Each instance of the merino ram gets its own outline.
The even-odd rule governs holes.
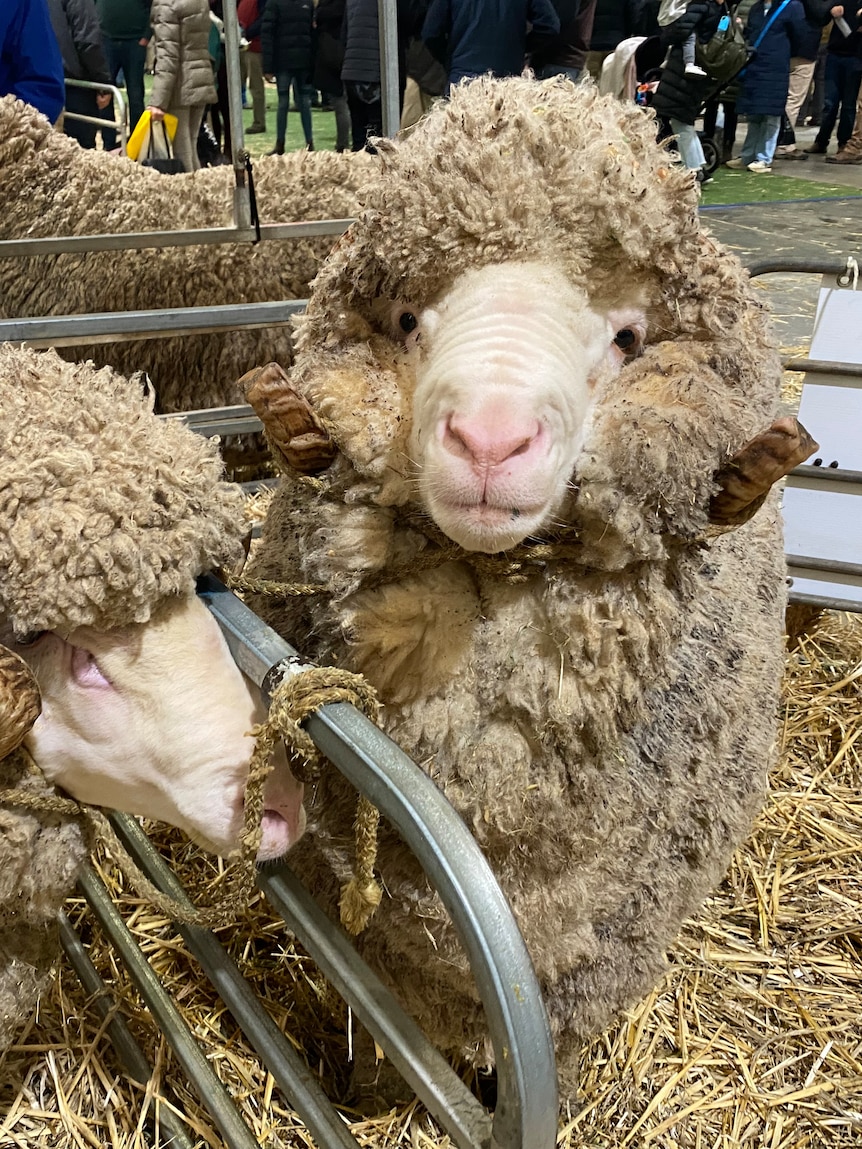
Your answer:
[[[335,460],[313,481],[285,470],[252,573],[263,578],[328,585],[328,593],[306,602],[254,600],[262,614],[308,655],[362,673],[380,691],[385,728],[437,782],[477,837],[513,907],[540,978],[557,1044],[562,1088],[571,1097],[578,1045],[656,983],[681,923],[719,880],[764,798],[781,670],[785,572],[778,505],[770,484],[814,448],[795,420],[777,418],[780,367],[768,324],[739,263],[699,227],[695,181],[654,141],[654,124],[641,111],[567,82],[485,79],[457,86],[406,141],[380,144],[382,174],[363,191],[364,209],[316,278],[289,379],[273,367],[258,374],[250,391],[277,446],[331,437]],[[491,1059],[482,1012],[451,924],[412,856],[393,832],[383,832],[378,860],[384,900],[358,943],[444,1051],[479,1062]],[[310,830],[291,861],[332,908],[350,864],[353,799],[335,772],[320,780],[308,813]],[[278,425],[279,403],[296,410],[296,394],[308,409],[306,430]]]
[[[54,129],[36,110],[7,95],[0,100],[0,240],[229,226],[232,222],[233,168],[221,166],[170,178],[103,152],[84,149]],[[0,317],[12,318],[229,304],[305,298],[317,268],[332,244],[332,237],[319,237],[253,244],[89,252],[0,259]],[[87,358],[125,374],[146,371],[157,393],[157,410],[168,412],[227,405],[243,401],[236,382],[249,367],[270,358],[290,362],[291,338],[288,327],[86,345],[64,349],[63,356],[78,362]],[[374,162],[369,156],[299,153],[257,161],[254,173],[258,207],[264,222],[350,218],[356,212],[356,184]]]
[[[81,801],[166,820],[214,852],[227,853],[236,846],[243,820],[243,800],[253,745],[249,732],[264,716],[260,699],[239,672],[211,615],[194,594],[197,574],[238,557],[242,527],[241,496],[224,482],[215,448],[177,423],[161,421],[129,382],[107,370],[66,363],[56,355],[0,346],[0,672],[0,790],[35,792],[44,808],[33,811],[3,797],[0,814],[0,1049],[32,1008],[57,951],[57,915],[87,848],[78,818],[51,809],[54,783]],[[261,860],[279,856],[303,833],[302,789],[281,757],[270,775],[264,794]]]

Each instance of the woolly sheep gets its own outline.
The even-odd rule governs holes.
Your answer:
[[[0,240],[228,226],[232,223],[233,168],[221,166],[170,178],[109,154],[83,148],[53,129],[36,110],[7,95],[0,102]],[[254,244],[95,252],[0,259],[0,316],[9,318],[227,304],[305,298],[318,265],[333,243],[331,235],[302,239]],[[290,362],[290,329],[274,328],[71,347],[63,350],[63,357],[110,365],[121,373],[147,372],[157,393],[157,411],[171,412],[243,402],[235,383],[248,368],[271,358]],[[355,214],[355,185],[373,162],[371,157],[321,153],[265,158],[254,163],[255,190],[261,217],[266,222],[344,218]]]
[[[309,407],[307,434],[333,438],[336,459],[315,481],[284,470],[251,575],[328,586],[330,593],[309,601],[254,599],[255,607],[307,655],[362,673],[380,691],[385,729],[437,782],[475,834],[513,907],[540,978],[557,1046],[562,1092],[571,1098],[578,1045],[656,983],[680,924],[718,881],[763,799],[781,669],[784,566],[778,508],[768,486],[813,447],[794,420],[775,420],[780,369],[766,319],[739,264],[698,225],[696,183],[655,143],[653,122],[639,110],[562,80],[484,79],[456,87],[406,141],[380,144],[382,172],[362,193],[364,207],[315,280],[288,382],[274,367],[257,375],[248,393],[267,422],[271,443],[292,442],[273,411],[292,396]],[[394,833],[383,830],[378,860],[384,899],[358,944],[442,1049],[474,1063],[493,1061],[478,1000],[453,929],[412,856]],[[334,770],[319,781],[308,814],[310,831],[291,862],[332,910],[351,861],[349,788]]]
[[[170,821],[216,852],[228,853],[237,843],[242,822],[244,790],[253,744],[247,733],[264,717],[259,696],[242,678],[211,615],[194,594],[197,574],[237,558],[242,531],[241,494],[220,480],[221,466],[214,446],[175,422],[159,420],[133,386],[109,370],[68,364],[57,356],[0,345],[0,760],[0,790],[35,791],[47,808],[33,811],[3,800],[0,810],[0,1048],[32,1007],[57,951],[57,914],[87,847],[77,818],[49,811],[54,782],[78,799]],[[281,855],[303,830],[302,789],[281,759],[266,782],[261,859]]]

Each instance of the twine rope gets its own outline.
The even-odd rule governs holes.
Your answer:
[[[57,814],[78,819],[88,829],[92,843],[101,842],[112,855],[115,865],[136,893],[173,921],[213,929],[235,922],[256,889],[256,858],[261,844],[265,783],[273,767],[273,754],[279,737],[285,740],[294,773],[303,781],[318,776],[324,759],[300,723],[320,707],[336,702],[349,702],[372,718],[376,716],[377,698],[371,686],[360,676],[339,669],[311,667],[284,679],[273,691],[267,719],[251,732],[255,737],[245,794],[243,824],[237,849],[230,855],[227,881],[213,903],[188,906],[157,888],[142,872],[119,839],[102,810],[56,792],[40,793],[19,789],[0,790],[0,804],[26,809],[38,814]],[[377,810],[361,797],[356,820],[357,847],[355,873],[341,893],[347,909],[341,911],[345,926],[355,933],[364,928],[382,896],[375,878]],[[22,746],[29,774],[42,777],[38,765]]]

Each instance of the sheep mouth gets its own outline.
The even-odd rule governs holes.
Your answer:
[[[256,858],[258,864],[274,861],[282,857],[301,837],[305,828],[305,811],[300,807],[299,824],[295,827],[280,811],[270,808],[264,808],[261,824],[261,843]]]

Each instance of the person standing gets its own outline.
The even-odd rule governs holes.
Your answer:
[[[176,116],[178,122],[173,145],[174,155],[182,161],[187,172],[201,167],[197,152],[197,138],[207,106],[217,100],[209,51],[210,18],[208,0],[152,0],[151,19],[156,51],[156,68],[149,109],[154,122],[162,121],[166,112]]]
[[[727,161],[726,166],[732,169],[744,169],[757,174],[770,174],[788,93],[791,57],[798,54],[798,46],[804,33],[805,13],[800,0],[757,0],[749,12],[745,33],[746,40],[756,51],[746,67],[737,106],[738,114],[747,116],[747,132],[738,158]]]
[[[128,98],[130,131],[134,129],[145,109],[144,78],[147,45],[151,37],[150,20],[151,0],[95,0],[111,81],[116,86],[121,71]],[[111,128],[103,129],[103,140],[106,151],[116,147],[116,132]]]
[[[263,134],[266,130],[266,97],[262,56],[261,28],[267,0],[239,0],[237,15],[245,37],[248,41],[248,46],[242,56],[243,63],[246,70],[247,84],[252,100],[252,122],[245,134]]]
[[[342,28],[344,20],[345,0],[318,0],[315,9],[315,50],[313,84],[323,95],[324,103],[328,102],[334,111],[336,130],[336,151],[343,152],[351,149],[350,116],[341,72],[344,56],[344,44],[342,38]]]
[[[805,22],[801,29],[796,51],[791,59],[788,94],[784,115],[784,126],[775,154],[775,159],[807,160],[808,154],[796,147],[795,129],[797,118],[811,85],[823,28],[837,12],[838,8],[830,8],[830,0],[801,0],[805,13]]]
[[[810,154],[826,154],[833,130],[836,130],[838,149],[836,158],[842,155],[853,132],[857,100],[862,80],[862,28],[860,22],[859,0],[848,5],[837,5],[832,11],[835,18],[827,45],[824,101],[821,124],[814,141],[806,150]]]
[[[499,77],[520,75],[525,65],[528,25],[533,41],[557,36],[560,31],[560,20],[551,0],[432,0],[423,26],[422,37],[434,49],[434,44],[446,44],[449,87],[465,78],[479,76],[489,72]]]
[[[54,124],[62,113],[65,99],[63,64],[58,43],[52,27],[46,0],[4,0],[0,13],[0,95],[10,94],[35,107]]]
[[[111,79],[102,44],[102,38],[94,0],[48,0],[51,22],[60,50],[65,78],[110,85]],[[63,131],[85,148],[95,148],[97,126],[75,118],[70,113],[96,118],[112,101],[109,93],[67,84],[66,89]]]
[[[261,36],[263,73],[267,81],[276,83],[278,95],[275,154],[284,155],[291,88],[299,112],[307,149],[314,151],[311,116],[311,87],[313,60],[313,30],[314,8],[312,0],[268,0],[261,23]]]

